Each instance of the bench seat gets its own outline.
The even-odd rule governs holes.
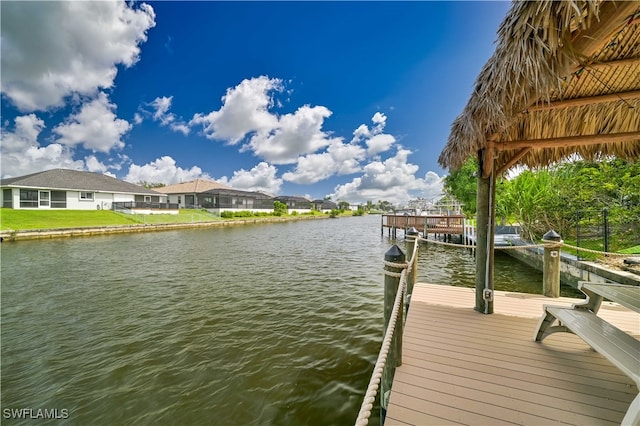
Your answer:
[[[563,307],[544,305],[545,313],[541,319],[536,330],[535,341],[540,342],[550,334],[561,331],[573,333],[581,338],[588,344],[634,381],[636,385],[640,390],[640,341],[599,317],[592,311],[578,306],[568,307]],[[640,395],[638,395],[631,404],[622,424],[627,425],[640,425]],[[557,320],[559,325],[551,325]]]

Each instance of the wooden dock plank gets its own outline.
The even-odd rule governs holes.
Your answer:
[[[540,296],[495,291],[494,315],[483,315],[473,310],[475,289],[424,284],[415,285],[404,334],[403,365],[396,370],[385,425],[412,424],[416,425],[443,424],[619,424],[638,390],[631,380],[576,336],[566,333],[558,333],[549,337],[541,344],[533,341],[533,334],[544,304],[570,305],[581,300],[568,298],[551,299]],[[606,303],[601,309],[601,316],[633,335],[640,336],[640,323],[636,314],[615,304]]]

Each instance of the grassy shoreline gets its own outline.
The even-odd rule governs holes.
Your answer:
[[[263,223],[272,223],[312,219],[320,219],[329,218],[328,214],[317,213],[313,214],[299,214],[276,216],[258,216],[227,218],[221,218],[203,210],[181,210],[179,215],[162,214],[154,215],[135,215],[123,214],[110,211],[70,211],[54,210],[48,211],[3,209],[0,212],[0,237],[5,241],[11,241],[110,234],[130,232],[143,232],[182,229],[209,227],[216,227]]]

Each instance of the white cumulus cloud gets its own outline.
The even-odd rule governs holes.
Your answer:
[[[284,180],[300,184],[312,184],[328,178],[334,175],[343,175],[356,173],[361,170],[360,162],[364,160],[366,156],[366,152],[364,148],[356,144],[346,144],[339,140],[334,140],[325,152],[317,154],[310,154],[299,158],[296,166],[294,170],[283,175]]]
[[[104,1],[24,2],[14,1],[2,3],[1,26],[1,62],[2,74],[1,91],[19,110],[27,112],[62,106],[66,97],[74,94],[93,96],[101,89],[111,88],[117,73],[117,65],[131,66],[138,61],[140,50],[139,45],[147,39],[147,31],[155,25],[155,14],[151,6],[144,3],[135,8],[132,3],[121,1]]]
[[[37,139],[45,126],[44,121],[33,114],[15,117],[13,129],[3,126],[1,133],[2,141],[0,145],[1,165],[0,176],[5,177],[14,177],[56,168],[66,168],[80,170],[84,169],[84,161],[73,159],[73,153],[69,148],[57,143],[50,144],[46,146],[41,146]]]
[[[56,142],[71,147],[80,145],[95,152],[108,152],[113,149],[121,149],[125,145],[121,137],[131,129],[132,125],[124,119],[118,119],[114,113],[116,106],[108,101],[107,95],[101,92],[96,99],[83,105],[79,112],[68,118],[64,123],[57,126],[53,130],[59,137]]]
[[[124,180],[134,183],[142,182],[142,181],[154,183],[162,183],[167,185],[192,180],[200,178],[213,180],[210,176],[202,171],[199,167],[195,166],[189,169],[184,169],[176,165],[175,160],[169,156],[164,156],[142,166],[134,164],[130,165],[129,170]]]
[[[90,155],[85,158],[85,166],[88,171],[92,172],[105,174],[108,171],[109,167],[102,162],[97,159],[95,155]]]
[[[362,175],[355,178],[350,182],[336,187],[331,195],[334,200],[348,200],[352,202],[360,202],[385,200],[395,203],[405,203],[409,200],[416,197],[433,198],[442,193],[442,179],[433,172],[428,172],[424,178],[415,177],[419,166],[407,162],[410,151],[400,147],[395,156],[382,161],[375,161],[368,164],[364,167]]]
[[[364,141],[367,146],[367,153],[370,157],[389,150],[396,141],[395,137],[389,134],[383,133],[386,124],[387,116],[377,111],[371,119],[374,125],[371,129],[366,124],[361,124],[353,133],[353,138],[351,143],[359,143]]]
[[[265,162],[261,162],[250,170],[241,169],[236,171],[230,179],[226,177],[221,178],[220,181],[236,189],[250,191],[264,192],[271,194],[279,194],[283,180],[277,177],[277,168]]]
[[[376,134],[366,141],[367,147],[367,153],[370,155],[375,155],[388,150],[396,141],[395,137],[389,134]]]
[[[204,135],[210,139],[223,141],[233,145],[243,142],[241,149],[242,153],[248,151],[272,164],[288,164],[296,162],[299,156],[313,153],[330,145],[334,139],[326,132],[322,130],[323,122],[333,113],[324,106],[303,105],[294,112],[280,116],[270,111],[275,105],[281,105],[272,98],[275,93],[284,91],[283,80],[262,76],[251,79],[246,79],[236,86],[228,89],[226,95],[222,97],[223,105],[219,110],[204,114],[195,114],[189,123],[191,127],[202,126]]]
[[[269,131],[277,126],[277,117],[268,111],[273,105],[272,92],[282,90],[282,79],[271,79],[265,76],[260,77],[244,80],[236,87],[227,89],[227,93],[222,97],[223,105],[218,111],[213,111],[208,114],[195,114],[193,118],[189,123],[190,126],[202,125],[206,138],[226,141],[231,144],[236,144],[249,133],[260,131]]]
[[[148,104],[153,110],[152,112],[147,111],[141,107],[139,112],[135,114],[134,119],[137,125],[143,121],[143,115],[151,115],[152,119],[159,122],[163,126],[168,126],[172,131],[179,132],[186,136],[190,133],[190,128],[188,124],[181,119],[178,119],[175,114],[169,111],[171,107],[173,99],[173,96],[168,97],[164,96],[162,97],[158,97]]]
[[[295,162],[298,156],[313,153],[331,144],[335,140],[322,130],[323,121],[331,115],[331,111],[321,105],[313,107],[306,105],[299,108],[295,113],[283,115],[278,121],[277,126],[267,131],[262,131],[253,136],[248,144],[244,146],[242,150],[249,150],[258,156],[276,164],[287,164]]]
[[[389,134],[383,133],[387,117],[383,114],[377,111],[372,118],[374,125],[371,129],[365,124],[360,125],[353,133],[354,137],[349,143],[344,143],[341,138],[330,139],[327,149],[323,152],[314,153],[298,157],[295,169],[282,175],[284,180],[302,184],[312,184],[335,175],[343,175],[356,173],[361,171],[363,162],[369,158],[389,150],[396,141],[395,137]]]

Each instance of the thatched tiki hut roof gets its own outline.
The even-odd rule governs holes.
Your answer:
[[[494,163],[497,175],[518,164],[534,167],[546,166],[577,153],[587,160],[610,155],[630,160],[640,159],[640,2],[587,0],[553,1],[515,1],[499,30],[496,50],[477,78],[474,91],[462,113],[454,122],[447,144],[439,157],[439,163],[444,167],[456,170],[469,157],[484,149],[484,177],[488,176]]]
[[[496,50],[477,78],[474,91],[460,116],[454,121],[448,141],[439,158],[439,164],[450,169],[458,169],[469,156],[478,156],[481,169],[478,181],[476,276],[476,310],[486,313],[493,313],[493,284],[494,182],[496,176],[516,165],[535,167],[546,166],[578,154],[585,160],[613,156],[628,160],[640,160],[640,1],[571,0],[557,1],[515,1],[499,30]]]

